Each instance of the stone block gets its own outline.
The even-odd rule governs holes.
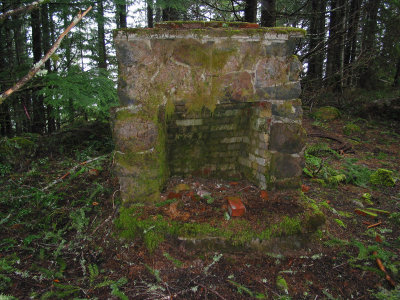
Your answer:
[[[291,54],[289,51],[288,43],[283,41],[279,41],[281,42],[273,42],[264,46],[264,55],[268,56],[272,56],[285,57]]]
[[[301,92],[301,89],[300,82],[287,82],[287,83],[279,85],[266,87],[262,88],[257,88],[257,92],[259,95],[261,99],[284,100],[288,100],[298,98]]]
[[[289,154],[281,153],[276,152],[272,154],[270,166],[270,174],[266,174],[267,178],[268,176],[276,178],[277,180],[289,178],[300,178],[302,173],[303,163],[304,163],[302,158],[293,156]]]
[[[300,120],[302,116],[303,112],[300,99],[295,99],[293,100],[281,100],[273,101],[272,106],[272,112],[274,116],[295,120]]]
[[[279,151],[277,152],[292,154],[301,152],[304,148],[306,135],[305,131],[301,125],[294,123],[274,123],[271,127],[270,138],[269,149],[273,151]]]

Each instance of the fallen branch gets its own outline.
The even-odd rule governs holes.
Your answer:
[[[0,104],[8,97],[14,92],[18,90],[23,86],[31,79],[33,78],[35,74],[39,71],[42,66],[52,55],[59,47],[63,39],[76,24],[92,9],[92,5],[84,12],[79,14],[74,18],[72,22],[59,37],[55,43],[42,59],[36,63],[30,71],[11,88],[1,94],[0,95]]]
[[[317,133],[308,133],[307,136],[309,137],[313,137],[324,138],[332,140],[338,142],[339,144],[338,146],[332,147],[331,148],[336,151],[350,152],[354,152],[353,151],[351,144],[347,143],[340,138],[339,137],[327,134]]]
[[[370,225],[366,228],[369,229],[375,227],[376,227],[382,224],[381,220],[380,222],[373,224]]]
[[[92,162],[100,159],[106,156],[107,155],[103,155],[86,161],[81,163],[80,163],[72,168],[62,176],[51,183],[42,189],[41,190],[42,192],[47,190],[58,183],[65,179],[67,177],[78,168],[81,166],[83,166]]]
[[[4,14],[0,14],[0,23],[5,21],[4,20],[8,17],[14,15],[19,14],[23,12],[28,12],[33,9],[42,4],[49,2],[49,0],[40,0],[36,1],[31,3],[31,4],[24,6],[19,7],[15,9],[12,9],[3,13]]]
[[[376,257],[376,261],[378,266],[381,271],[385,273],[385,277],[388,282],[394,287],[396,286],[396,284],[392,278],[390,277],[385,268],[380,258]],[[375,250],[373,253],[374,256],[377,256],[377,252]]]

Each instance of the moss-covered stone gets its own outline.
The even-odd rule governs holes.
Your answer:
[[[396,183],[396,181],[394,177],[393,171],[385,169],[379,169],[370,175],[370,182],[374,185],[390,187],[394,186]]]
[[[357,124],[351,123],[347,123],[343,128],[343,133],[346,135],[352,135],[361,133],[361,129]]]
[[[315,119],[325,121],[329,121],[337,119],[341,116],[340,112],[337,108],[330,106],[319,107],[315,112],[314,110],[313,114],[312,114]]]

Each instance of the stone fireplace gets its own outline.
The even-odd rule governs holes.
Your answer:
[[[166,22],[153,29],[124,29],[116,31],[114,37],[119,67],[118,89],[120,105],[112,110],[112,124],[116,150],[114,158],[116,173],[119,179],[122,197],[125,202],[153,202],[159,200],[159,193],[167,179],[172,175],[218,177],[233,180],[244,178],[265,189],[299,188],[302,169],[305,133],[301,125],[302,113],[301,102],[298,98],[300,91],[299,75],[301,64],[293,52],[297,40],[305,34],[301,30],[292,28],[257,28],[257,24],[212,22]]]

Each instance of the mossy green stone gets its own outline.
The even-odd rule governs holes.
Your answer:
[[[347,123],[343,128],[343,133],[346,135],[351,135],[356,134],[361,132],[361,128],[357,125],[353,123]]]
[[[370,175],[370,182],[374,185],[384,186],[389,187],[393,187],[396,183],[396,182],[393,176],[393,171],[385,169],[379,169]]]
[[[319,108],[312,114],[315,119],[325,121],[330,121],[338,119],[340,116],[341,115],[339,110],[337,108],[330,106],[325,106]]]

